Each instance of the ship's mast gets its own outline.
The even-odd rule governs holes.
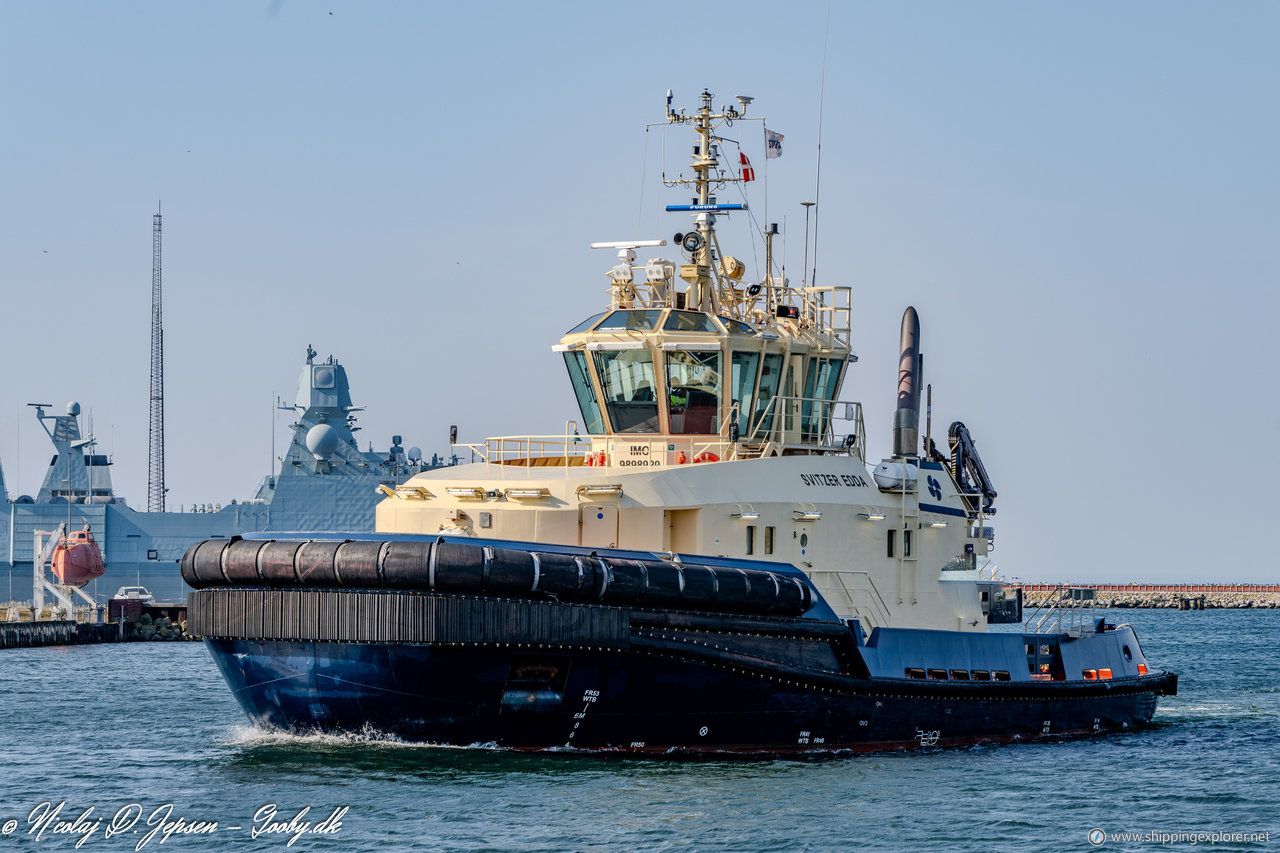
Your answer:
[[[161,261],[161,215],[159,206],[153,218],[153,281],[152,296],[149,455],[148,511],[163,512],[165,508],[164,457],[164,408],[162,290]]]
[[[687,211],[696,213],[697,246],[692,249],[685,244],[695,263],[681,269],[681,275],[689,284],[686,308],[714,313],[718,310],[719,295],[712,285],[713,263],[715,257],[714,228],[716,212],[747,209],[744,204],[717,204],[715,197],[711,195],[712,183],[726,183],[741,180],[733,177],[716,175],[715,171],[719,165],[713,132],[720,123],[730,123],[745,116],[746,106],[753,99],[739,95],[740,110],[732,106],[722,107],[720,112],[713,112],[711,92],[704,90],[698,112],[690,117],[671,108],[671,92],[667,98],[667,117],[669,124],[687,123],[692,125],[699,141],[693,153],[694,179],[666,179],[665,184],[693,186],[697,196],[690,205],[666,205],[666,211]]]

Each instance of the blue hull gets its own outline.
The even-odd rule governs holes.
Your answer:
[[[778,754],[823,751],[866,751],[1081,735],[1122,729],[1151,721],[1159,695],[1176,693],[1176,675],[1150,672],[1132,628],[1099,624],[1070,633],[1001,634],[879,627],[866,638],[858,621],[842,622],[794,567],[704,557],[668,563],[640,553],[570,549],[464,539],[408,537],[394,540],[205,542],[183,557],[183,577],[198,590],[189,597],[189,624],[206,642],[239,703],[255,724],[294,731],[373,731],[413,741],[462,746],[637,752]]]
[[[726,663],[691,661],[647,651],[550,651],[401,644],[228,640],[205,641],[243,709],[256,725],[293,731],[375,731],[407,740],[456,745],[487,745],[515,749],[571,749],[648,753],[715,753],[778,754],[835,751],[873,751],[1073,736],[1120,730],[1150,722],[1156,709],[1158,692],[1172,692],[1166,675],[1092,683],[1069,682],[941,683],[817,673],[809,680],[790,672],[744,671]]]

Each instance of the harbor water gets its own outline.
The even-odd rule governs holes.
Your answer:
[[[402,849],[475,851],[742,850],[1148,850],[1204,847],[1219,850],[1280,850],[1280,612],[1221,609],[1195,612],[1107,610],[1108,621],[1133,624],[1151,661],[1180,673],[1179,696],[1163,699],[1152,728],[1086,740],[803,760],[640,760],[439,748],[399,743],[369,732],[356,736],[294,736],[251,729],[201,643],[147,643],[0,650],[0,763],[0,848],[22,850],[266,850],[380,851]]]

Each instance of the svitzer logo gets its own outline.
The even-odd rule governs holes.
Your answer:
[[[930,495],[936,500],[940,500],[942,496],[939,482],[931,475],[927,477],[927,484]]]

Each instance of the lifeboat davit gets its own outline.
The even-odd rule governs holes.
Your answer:
[[[55,549],[51,560],[53,571],[60,584],[81,587],[106,573],[100,548],[87,526],[83,530],[71,532]]]

